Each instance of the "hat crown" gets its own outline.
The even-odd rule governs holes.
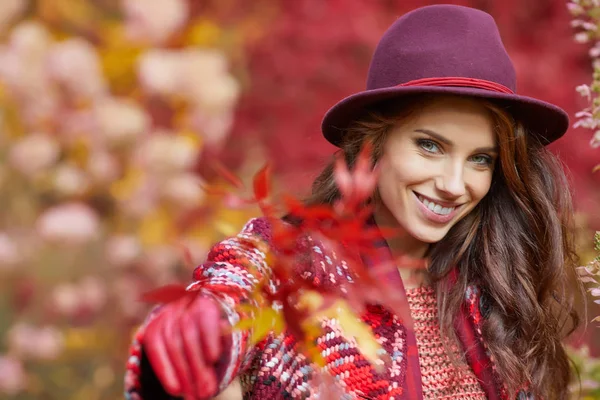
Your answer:
[[[458,77],[481,79],[501,84],[516,93],[516,76],[514,66],[504,47],[496,24],[492,16],[480,10],[461,6],[447,5],[434,5],[420,8],[406,14],[394,22],[385,33],[377,46],[370,65],[367,82],[367,90],[386,88],[425,78]]]

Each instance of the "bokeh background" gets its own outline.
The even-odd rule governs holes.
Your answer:
[[[137,299],[146,290],[168,282],[189,280],[192,264],[201,261],[211,243],[236,232],[248,218],[259,214],[253,207],[239,207],[219,189],[228,187],[213,166],[225,165],[245,182],[267,161],[273,164],[277,190],[300,196],[307,193],[312,179],[335,149],[320,137],[319,126],[323,113],[339,99],[363,88],[370,55],[379,37],[394,19],[408,11],[436,1],[410,0],[0,0],[0,399],[40,399],[109,400],[122,398],[123,375],[130,336],[149,308]],[[588,105],[574,88],[591,82],[590,44],[575,41],[572,19],[564,0],[475,0],[451,2],[484,9],[495,17],[518,72],[519,92],[558,104],[572,115]],[[590,145],[592,130],[572,129],[552,147],[570,171],[577,206],[582,262],[593,258],[593,231],[600,228],[598,175],[591,172],[600,156]],[[592,324],[572,342],[588,398],[600,398],[600,363],[594,357],[600,347],[597,325]],[[600,313],[596,304],[590,303],[588,320]]]

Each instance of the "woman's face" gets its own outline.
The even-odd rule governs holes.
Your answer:
[[[378,185],[381,201],[378,211],[379,219],[393,225],[399,224],[405,232],[421,243],[434,243],[440,241],[456,223],[472,211],[487,193],[491,184],[494,165],[497,157],[497,147],[491,114],[484,106],[469,98],[440,98],[434,100],[409,118],[397,124],[387,137],[380,163],[381,170]]]

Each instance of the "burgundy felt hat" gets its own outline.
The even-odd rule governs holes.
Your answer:
[[[345,131],[351,123],[362,115],[366,109],[374,107],[379,103],[421,93],[440,93],[464,95],[489,99],[500,105],[547,144],[561,137],[567,130],[569,122],[566,112],[557,106],[537,99],[516,94],[516,76],[514,67],[505,49],[493,17],[480,10],[456,5],[433,5],[417,9],[401,16],[385,33],[377,46],[370,65],[366,90],[352,95],[340,101],[327,112],[322,123],[322,131],[326,139],[334,145],[339,146]]]

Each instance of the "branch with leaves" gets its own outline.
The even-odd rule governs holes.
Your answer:
[[[276,205],[271,197],[269,168],[265,167],[254,178],[254,200],[271,223],[273,240],[268,248],[262,243],[248,243],[266,254],[273,274],[257,284],[251,296],[253,301],[240,306],[240,315],[250,316],[241,320],[235,328],[252,330],[251,345],[255,345],[271,333],[278,334],[286,331],[294,336],[302,353],[317,367],[325,367],[326,361],[317,345],[317,338],[323,334],[321,320],[325,318],[338,320],[345,337],[353,338],[362,354],[377,370],[383,368],[388,361],[369,326],[360,320],[368,304],[380,304],[399,317],[409,331],[413,328],[405,296],[386,278],[397,271],[397,267],[416,269],[426,267],[426,261],[404,257],[366,267],[359,255],[375,256],[373,243],[377,239],[396,234],[395,230],[376,227],[369,223],[373,210],[368,200],[375,187],[378,174],[371,166],[371,147],[365,146],[358,159],[355,167],[351,172],[340,157],[335,165],[335,179],[341,193],[340,199],[332,205],[306,205],[294,198],[284,195],[281,204]],[[307,248],[299,245],[306,237],[318,243],[325,256],[344,260],[353,282],[325,285],[315,279],[302,279],[298,271],[299,260],[306,256]],[[176,300],[183,296],[196,296],[183,286],[169,285],[146,294],[144,300],[163,303]],[[318,384],[321,396],[328,398],[340,398],[322,392],[323,382],[330,382],[326,374],[318,374],[312,385]],[[225,173],[231,183],[239,188],[241,183],[231,174]],[[269,285],[269,279],[280,283],[274,293]],[[297,223],[287,223],[279,215],[291,216]],[[235,204],[248,204],[249,200],[240,198]]]

